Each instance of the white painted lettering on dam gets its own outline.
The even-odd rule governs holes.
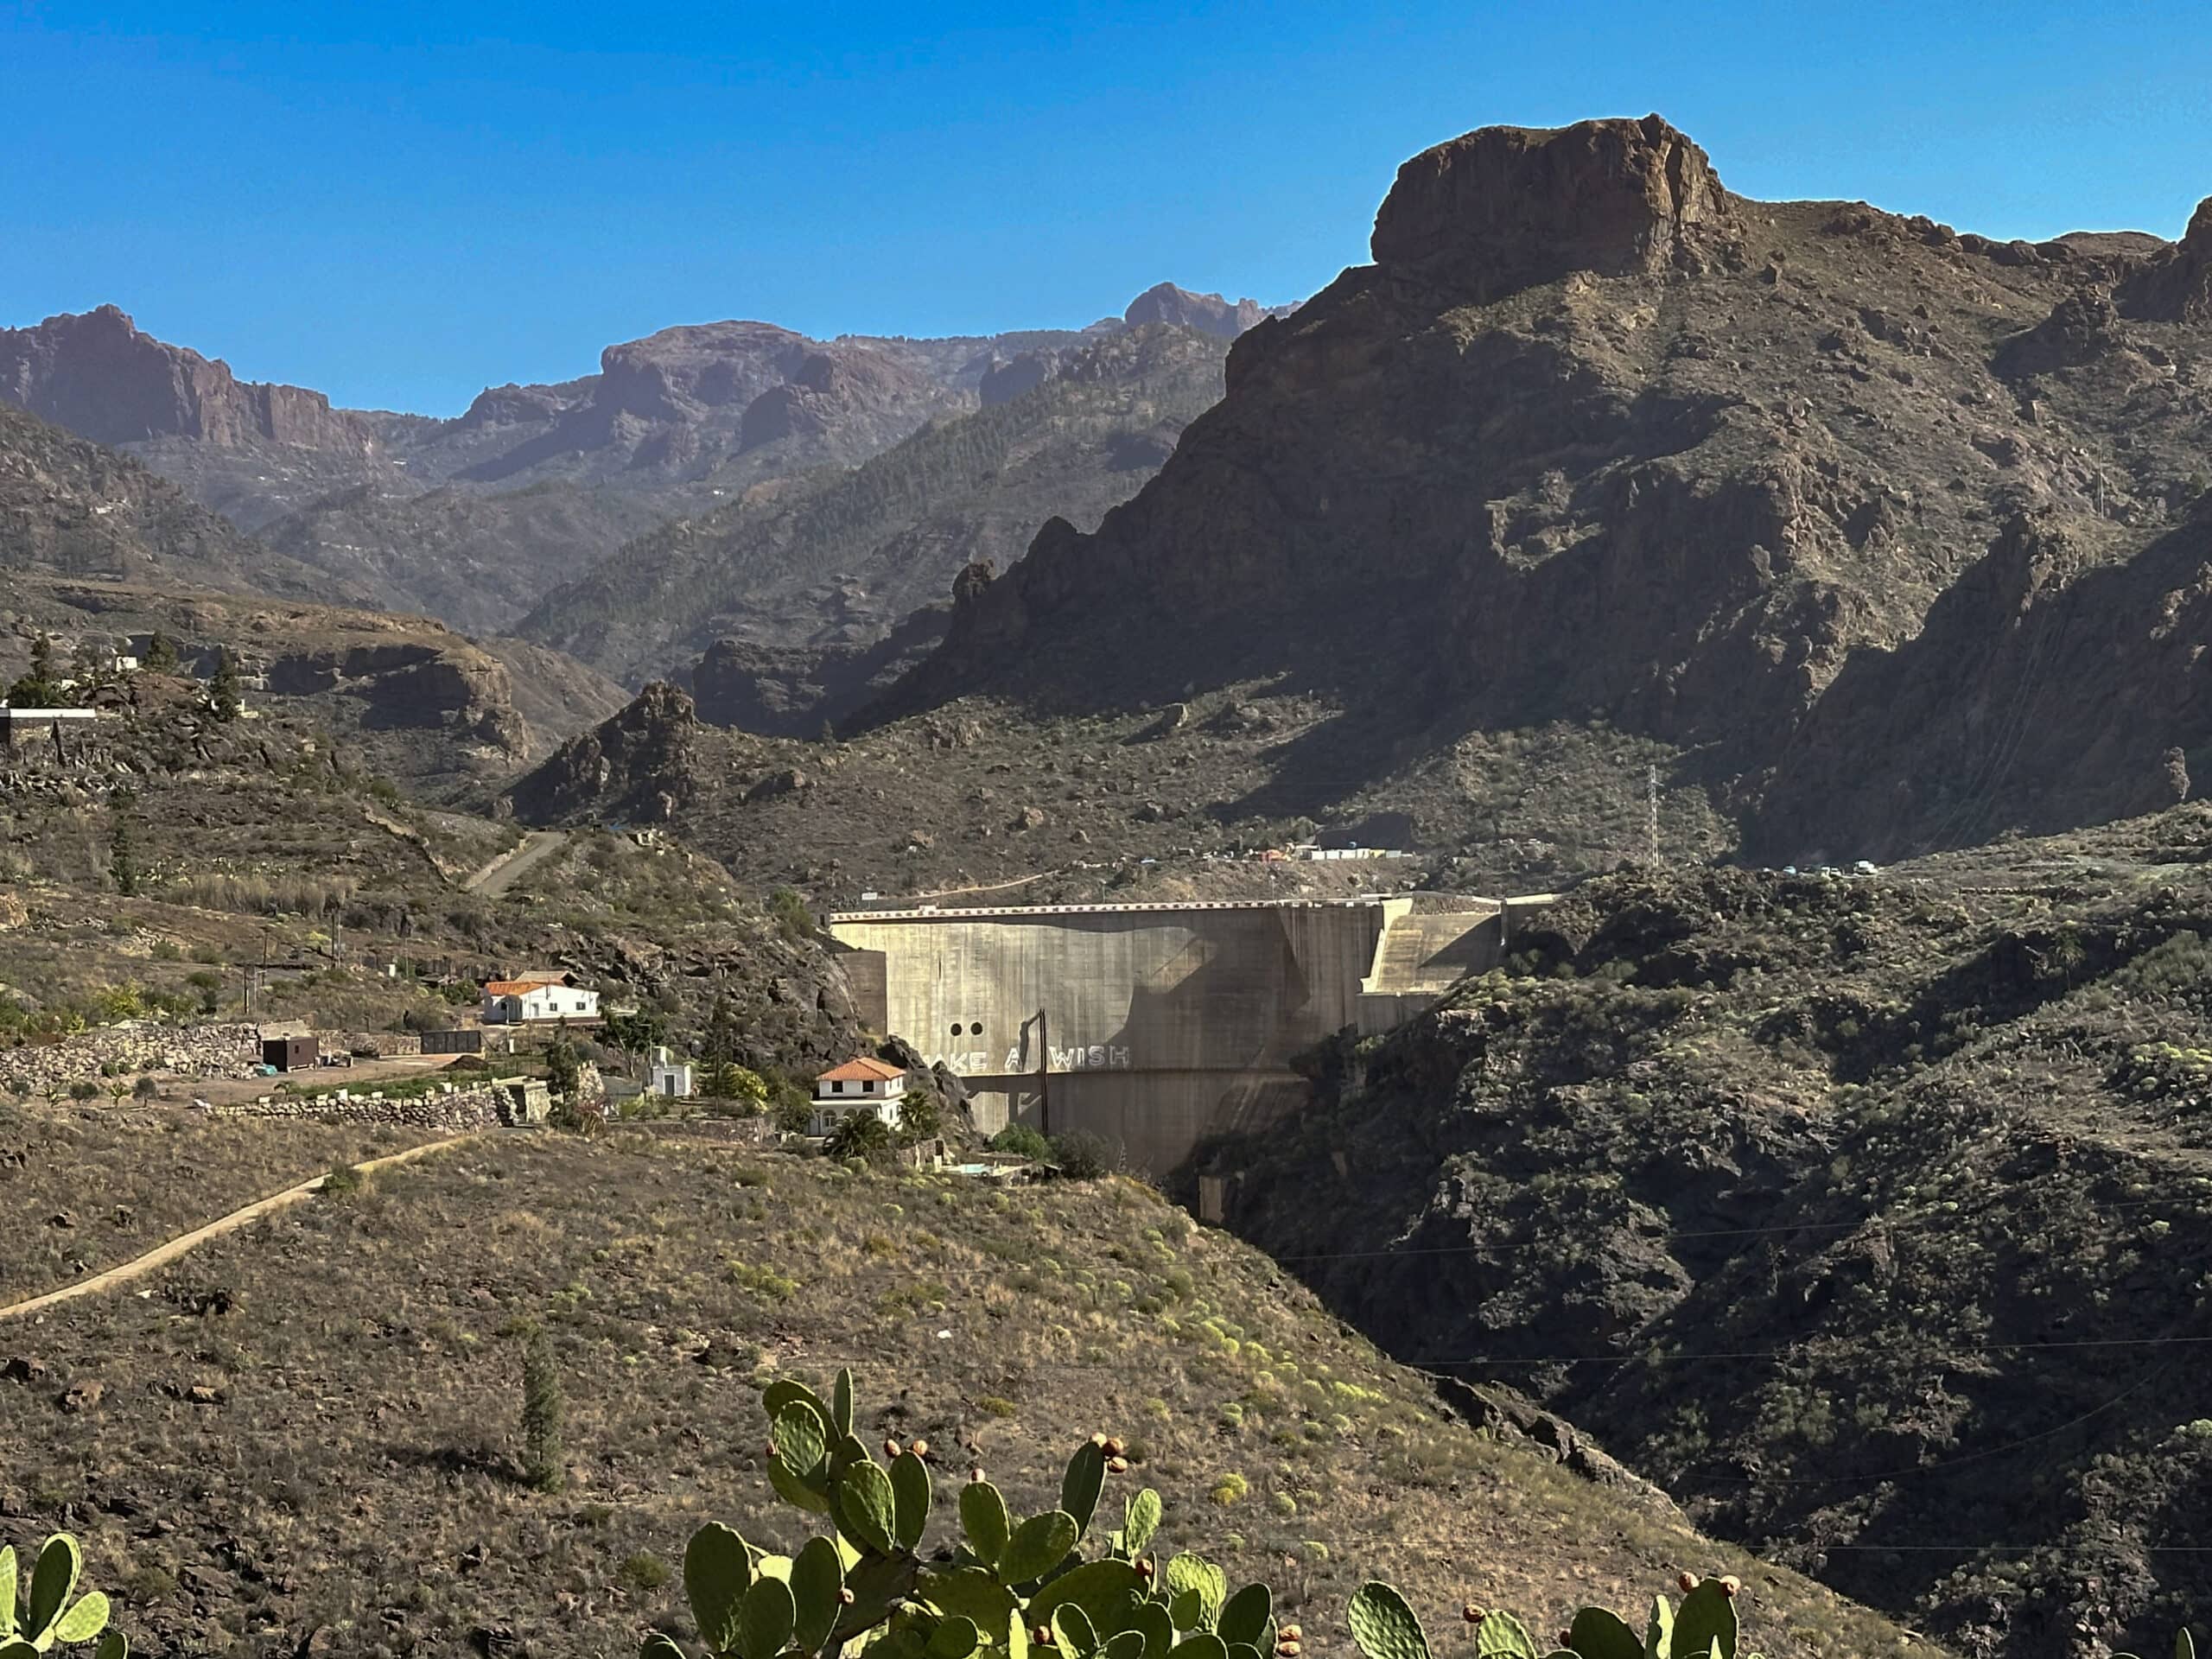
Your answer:
[[[926,1062],[932,1066],[942,1065],[956,1075],[1018,1075],[1036,1071],[1036,1065],[1018,1046],[1007,1050],[1002,1063],[994,1067],[992,1056],[983,1050],[935,1053],[925,1056]],[[1128,1071],[1134,1066],[1132,1050],[1124,1045],[1090,1045],[1064,1048],[1054,1046],[1050,1052],[1050,1070],[1062,1071],[1107,1070]]]

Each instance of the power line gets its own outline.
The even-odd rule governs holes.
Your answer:
[[[1400,1362],[1416,1368],[1479,1365],[1533,1366],[1771,1360],[1819,1357],[1802,1345],[1798,1348],[1676,1353],[1652,1348],[1618,1355],[1588,1356],[1476,1357],[1459,1358],[1425,1357],[1406,1359]],[[1948,1348],[1950,1354],[2068,1350],[2115,1347],[2161,1347],[2212,1344],[2212,1336],[2170,1336],[1959,1343]],[[1851,1342],[1848,1336],[1806,1338],[1807,1342]]]

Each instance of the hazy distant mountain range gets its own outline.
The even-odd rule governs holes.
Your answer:
[[[765,322],[730,321],[677,327],[605,349],[598,373],[557,384],[490,387],[455,419],[336,408],[319,391],[238,380],[223,362],[146,335],[116,306],[0,332],[0,398],[93,441],[131,453],[234,524],[389,609],[424,613],[469,630],[509,627],[555,588],[583,577],[632,537],[678,518],[715,512],[766,484],[859,464],[924,427],[1009,401],[1052,375],[1065,353],[1137,324],[1168,324],[1224,345],[1267,313],[1260,306],[1161,284],[1135,300],[1127,316],[1086,327],[942,339],[849,336],[820,341]],[[962,560],[955,557],[928,588],[940,597]]]

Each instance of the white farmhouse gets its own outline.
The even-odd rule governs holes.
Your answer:
[[[694,1070],[690,1062],[675,1060],[670,1048],[658,1046],[653,1051],[648,1074],[647,1092],[663,1098],[688,1098],[695,1093]]]
[[[855,1111],[870,1111],[887,1126],[895,1128],[900,1125],[906,1077],[904,1069],[872,1058],[860,1056],[817,1077],[810,1133],[818,1136],[830,1133],[842,1118]]]
[[[543,971],[488,982],[484,986],[481,1018],[484,1023],[510,1025],[563,1020],[596,1020],[599,1016],[599,994],[580,987],[575,975],[556,971]]]

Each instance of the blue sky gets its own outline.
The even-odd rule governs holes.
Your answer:
[[[676,322],[754,316],[814,333],[963,333],[1089,322],[1160,279],[1273,301],[1305,296],[1363,257],[1374,209],[1405,156],[1474,126],[1660,111],[1705,145],[1730,188],[1758,196],[1861,198],[2000,237],[2131,226],[2175,236],[2212,185],[2212,8],[2197,0],[1952,4],[1467,1],[1371,10],[1344,3],[854,5],[566,4],[64,4],[0,1],[0,325],[114,301],[156,334],[227,359],[240,374],[321,387],[343,404],[455,413],[482,385],[590,372],[601,346]]]

